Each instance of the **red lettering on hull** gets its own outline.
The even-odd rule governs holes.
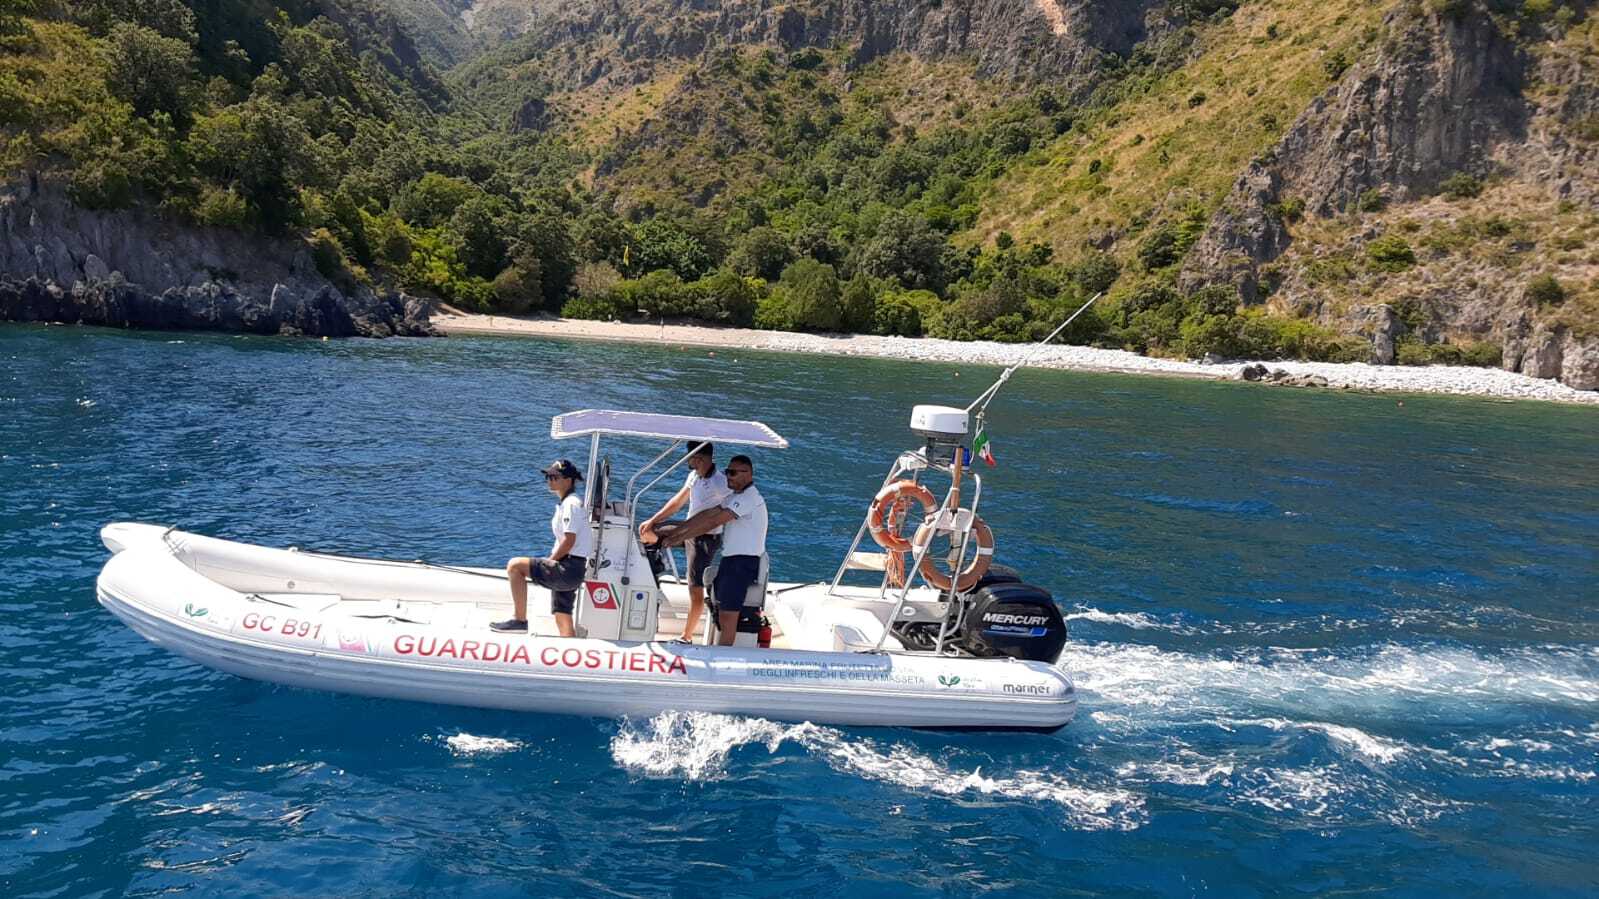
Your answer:
[[[585,649],[545,646],[538,648],[537,663],[539,667],[591,670],[602,670],[667,675],[687,675],[686,663],[681,656],[664,657],[650,652],[631,652],[613,649]],[[534,660],[527,645],[477,641],[399,634],[394,637],[392,648],[395,655],[491,662],[513,665],[534,666]]]

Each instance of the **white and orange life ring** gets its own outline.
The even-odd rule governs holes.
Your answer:
[[[925,514],[930,514],[938,507],[935,498],[927,488],[911,480],[898,480],[884,487],[872,501],[868,518],[868,527],[873,540],[892,553],[909,551],[912,543],[899,533],[907,508],[913,499],[921,503]]]
[[[957,510],[951,523],[948,513],[926,520],[918,529],[910,542],[918,551],[932,539],[935,533],[949,533],[952,543],[958,547],[963,536],[969,531],[968,545],[975,544],[976,552],[969,564],[955,578],[941,570],[931,550],[924,555],[918,569],[928,584],[941,591],[948,590],[953,582],[958,593],[970,590],[988,570],[992,562],[994,547],[994,540],[991,530],[981,518],[965,510]]]

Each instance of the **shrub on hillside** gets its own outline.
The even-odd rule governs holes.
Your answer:
[[[782,234],[767,225],[749,229],[736,243],[726,262],[732,269],[740,274],[758,277],[768,281],[776,280],[787,265],[794,260],[794,252]]]
[[[857,273],[842,289],[840,299],[842,310],[842,330],[854,333],[865,333],[873,330],[876,322],[877,289],[871,278],[864,273]]]
[[[944,236],[930,227],[923,217],[896,209],[883,217],[869,240],[861,247],[857,268],[874,277],[898,280],[905,288],[941,290],[945,283],[942,261],[946,242]]]
[[[327,228],[318,228],[310,236],[309,241],[313,263],[319,273],[325,278],[332,281],[341,276],[344,271],[344,251],[337,238]]]
[[[787,319],[790,327],[798,330],[836,332],[843,328],[845,315],[841,300],[840,286],[833,267],[808,259],[802,259],[785,268],[779,282],[787,302]]]
[[[1404,271],[1416,264],[1416,257],[1411,247],[1403,238],[1393,235],[1387,235],[1374,239],[1366,245],[1366,256],[1373,269],[1380,272],[1395,273]]]
[[[919,337],[923,333],[920,313],[916,305],[909,300],[905,294],[890,293],[880,298],[874,307],[874,321],[872,333],[889,336]]]
[[[1177,246],[1177,232],[1174,226],[1168,223],[1159,226],[1148,234],[1138,245],[1137,256],[1146,271],[1154,271],[1176,263],[1181,258]]]
[[[497,275],[492,282],[496,308],[511,313],[523,313],[541,305],[543,300],[542,286],[540,282],[540,274],[534,260],[534,270],[530,271],[516,265],[509,266]]]
[[[773,288],[769,294],[758,301],[755,322],[757,328],[765,330],[794,330],[789,308],[789,299],[786,288],[779,284]]]
[[[697,316],[704,320],[741,327],[751,327],[755,322],[759,298],[758,282],[723,268],[700,281],[700,301]]]
[[[578,267],[574,277],[573,288],[578,297],[587,300],[594,300],[610,295],[623,279],[620,273],[612,266],[603,262],[586,262]]]
[[[193,211],[194,218],[199,224],[217,227],[242,228],[248,221],[249,211],[247,203],[236,191],[207,185],[202,191]]]
[[[1539,306],[1557,305],[1563,302],[1567,295],[1564,287],[1555,277],[1546,273],[1533,278],[1528,284],[1525,292],[1527,299]]]
[[[1120,275],[1120,265],[1111,254],[1097,251],[1088,254],[1072,268],[1071,277],[1086,297],[1109,290]]]
[[[459,207],[479,191],[475,186],[462,180],[434,172],[429,172],[402,188],[393,203],[394,212],[411,225],[426,228],[440,226],[449,221]]]
[[[1460,200],[1474,198],[1481,194],[1483,187],[1482,180],[1468,173],[1458,172],[1443,180],[1439,186],[1439,192],[1446,197],[1453,200]]]
[[[650,272],[668,268],[684,280],[696,279],[712,267],[713,261],[710,253],[704,242],[677,224],[656,216],[633,230],[629,270],[637,272]]]

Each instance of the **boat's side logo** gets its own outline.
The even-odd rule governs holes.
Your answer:
[[[209,610],[203,607],[197,608],[192,604],[185,604],[184,611],[186,615],[192,618],[200,618],[206,616]]]
[[[953,687],[957,685],[961,682],[960,676],[956,675],[945,676],[939,674],[937,682],[946,687]]]
[[[602,582],[587,582],[587,587],[593,607],[597,609],[607,609],[616,610],[618,606],[615,596],[609,585]]]

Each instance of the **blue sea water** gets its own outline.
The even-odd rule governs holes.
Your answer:
[[[773,511],[774,578],[829,576],[893,454],[914,443],[905,426],[912,403],[969,399],[997,373],[984,367],[527,340],[319,341],[10,326],[0,339],[0,895],[943,895],[1208,894],[1593,895],[1599,887],[1599,417],[1590,409],[1445,398],[1355,395],[1147,378],[1023,371],[998,399],[990,426],[1000,466],[987,473],[984,508],[1005,561],[1055,593],[1074,629],[1063,664],[1080,686],[1080,718],[1056,735],[949,734],[831,727],[701,715],[621,721],[524,715],[348,697],[249,682],[201,668],[144,642],[94,602],[101,524],[132,518],[255,542],[488,565],[545,545],[548,501],[534,468],[585,448],[549,440],[550,415],[584,406],[708,412],[763,419],[793,442],[790,451],[756,453],[758,479]],[[618,456],[619,468],[655,451],[642,445]]]

